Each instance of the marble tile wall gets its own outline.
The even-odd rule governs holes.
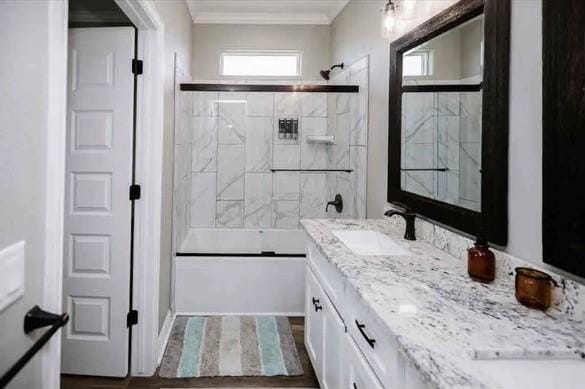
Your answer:
[[[189,92],[190,99],[192,143],[190,161],[191,174],[190,205],[190,224],[192,228],[263,228],[298,229],[301,218],[350,217],[365,217],[366,199],[367,130],[367,58],[346,71],[349,82],[361,85],[360,95],[313,93],[275,93],[261,92],[245,93]],[[279,139],[278,134],[278,118],[297,118],[299,122],[299,139]],[[343,194],[346,209],[338,216],[333,208],[325,212],[326,202],[333,199],[336,193]],[[273,169],[354,169],[353,173],[304,172],[270,171]],[[307,141],[308,136],[334,134],[336,140],[334,145],[314,144]]]
[[[190,77],[179,57],[176,57],[175,66],[175,77],[176,83],[175,98],[174,161],[173,192],[173,249],[180,246],[187,235],[188,231],[191,226],[191,191],[192,185],[191,181],[192,177],[191,173],[192,167],[192,140],[193,140],[191,108],[191,96],[180,92],[178,85],[181,82],[186,82],[190,80]]]
[[[497,249],[491,248],[496,257],[496,278],[495,283],[506,283],[511,286],[510,294],[514,294],[513,287],[516,267],[528,267],[537,269],[550,274],[558,284],[553,293],[553,303],[547,314],[556,317],[568,317],[572,319],[581,321],[585,320],[585,285],[577,282],[536,265],[524,259],[519,258]],[[427,220],[417,218],[415,225],[417,238],[422,239],[462,261],[467,261],[467,250],[474,244],[472,239]],[[396,217],[383,217],[389,222],[404,229],[404,219]],[[390,204],[386,204],[384,211],[395,208]]]
[[[481,92],[467,92],[463,93],[442,92],[438,93],[403,93],[402,129],[402,168],[407,169],[427,169],[448,168],[446,172],[432,171],[402,171],[401,182],[402,188],[414,193],[476,210],[480,208],[480,192],[481,178],[480,174],[481,138]]]
[[[352,173],[339,172],[326,174],[326,192],[331,199],[339,192],[344,200],[344,209],[340,215],[330,208],[327,218],[366,218],[367,161],[369,74],[369,58],[366,56],[332,77],[332,83],[341,84],[359,85],[359,94],[329,94],[328,99],[328,108],[329,112],[327,133],[335,137],[335,144],[327,146],[327,169],[345,169],[352,170]]]

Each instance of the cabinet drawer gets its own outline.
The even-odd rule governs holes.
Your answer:
[[[346,336],[346,352],[348,363],[348,368],[344,386],[343,389],[384,389],[384,388],[360,352],[351,336]]]
[[[344,282],[339,272],[320,252],[314,243],[307,237],[307,256],[309,265],[315,274],[320,284],[342,317],[344,317],[344,303],[343,299],[344,291]]]
[[[404,382],[404,367],[405,361],[398,350],[395,340],[387,335],[387,331],[377,317],[370,312],[359,298],[353,289],[348,295],[348,301],[347,308],[349,315],[347,316],[346,325],[349,333],[380,380],[386,389],[402,389]]]

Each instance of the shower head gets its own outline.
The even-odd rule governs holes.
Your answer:
[[[343,70],[344,66],[344,65],[343,61],[342,63],[334,65],[328,70],[321,70],[320,73],[321,77],[326,80],[329,80],[331,71],[332,70],[336,68],[339,68]]]

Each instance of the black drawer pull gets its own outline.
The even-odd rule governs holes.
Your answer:
[[[315,312],[319,312],[317,311],[322,310],[322,306],[315,304]]]
[[[314,296],[312,299],[312,304],[315,305],[319,303],[320,301],[320,300],[315,298]]]
[[[365,325],[364,324],[360,324],[356,318],[355,323],[356,325],[361,334],[367,342],[371,348],[374,348],[376,341],[377,340],[368,337],[364,330],[365,329]]]
[[[357,385],[354,381],[353,386],[353,388],[356,389],[358,389]]]

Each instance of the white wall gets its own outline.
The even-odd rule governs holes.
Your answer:
[[[514,255],[561,273],[565,273],[542,263],[542,49],[542,0],[512,0],[510,86],[510,102],[509,197],[509,244],[504,250]],[[334,21],[331,27],[331,62],[343,60],[349,62],[366,54],[370,55],[371,67],[369,155],[368,160],[368,217],[380,217],[386,199],[388,102],[388,42],[380,38],[380,11],[385,1],[360,1],[352,0]],[[397,36],[454,3],[454,0],[418,0],[418,16],[416,20],[400,23]],[[584,281],[576,276],[570,278]]]
[[[181,0],[155,0],[155,4],[164,25],[165,64],[164,98],[163,181],[161,228],[161,257],[159,281],[159,330],[161,329],[166,315],[170,308],[170,304],[172,249],[172,221],[173,181],[174,149],[174,115],[175,111],[174,54],[178,53],[186,64],[187,70],[190,70],[192,43],[192,20],[185,2]]]
[[[539,263],[542,262],[542,0],[523,1],[515,0],[512,4],[510,87],[510,99],[509,198],[509,240],[507,251],[522,258]]]
[[[302,80],[315,80],[320,79],[319,70],[329,68],[329,26],[305,25],[245,25],[223,24],[195,24],[193,30],[193,48],[192,75],[194,79],[205,80],[212,80],[221,79],[219,59],[221,50],[226,49],[258,49],[295,50],[302,51]]]
[[[48,37],[49,4],[45,1],[1,1],[0,6],[0,65],[0,161],[0,250],[21,240],[26,240],[25,281],[25,296],[0,313],[0,373],[4,373],[44,332],[25,335],[22,326],[25,313],[36,304],[43,306],[43,283],[45,252],[44,248],[45,224],[45,171],[48,91]],[[42,378],[40,353],[21,372],[10,387],[16,388],[40,388]]]
[[[381,218],[383,211],[383,207],[386,201],[387,175],[388,110],[389,58],[389,41],[381,38],[380,11],[387,1],[381,0],[352,0],[336,18],[331,25],[330,50],[330,63],[336,63],[341,61],[350,64],[364,56],[369,54],[370,62],[369,123],[368,152],[367,213],[369,218]],[[405,31],[452,4],[455,0],[418,0],[417,5],[418,17],[398,26],[401,31]]]

